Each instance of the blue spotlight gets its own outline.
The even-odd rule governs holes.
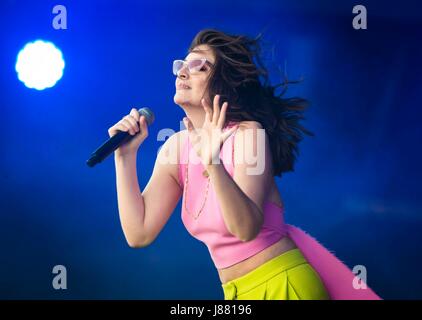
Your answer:
[[[53,87],[62,76],[65,63],[61,52],[53,43],[41,40],[36,40],[36,41],[28,43],[18,54],[15,68],[18,75],[18,79],[24,83],[26,87],[41,90]]]

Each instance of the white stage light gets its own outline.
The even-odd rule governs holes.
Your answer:
[[[62,76],[65,63],[61,52],[53,43],[41,40],[37,40],[29,43],[19,52],[15,68],[18,75],[18,79],[24,83],[29,88],[40,90],[53,87]]]

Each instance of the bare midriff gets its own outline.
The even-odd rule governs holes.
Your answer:
[[[227,282],[242,276],[255,269],[264,263],[279,255],[292,249],[297,248],[296,244],[295,244],[289,237],[285,236],[274,244],[268,247],[256,254],[251,257],[236,264],[227,268],[221,269],[217,269],[220,279],[223,284]]]

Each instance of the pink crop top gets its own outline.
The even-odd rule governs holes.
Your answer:
[[[207,199],[204,203],[208,179],[201,174],[205,169],[195,151],[192,147],[188,135],[181,150],[179,166],[179,182],[183,190],[181,217],[184,225],[191,235],[205,244],[217,269],[227,268],[252,256],[280,240],[286,233],[284,221],[284,209],[274,203],[267,201],[264,206],[264,222],[260,232],[254,240],[244,242],[233,235],[227,229],[220,210],[218,199],[210,181]],[[235,131],[226,140],[220,150],[220,161],[232,178],[234,169],[233,163],[234,141]],[[185,173],[188,154],[190,154],[188,172],[188,188],[185,188]],[[191,214],[197,215],[203,204],[203,210],[196,220]],[[231,122],[223,129],[224,131],[237,123]],[[185,208],[185,199],[188,209],[188,213]]]

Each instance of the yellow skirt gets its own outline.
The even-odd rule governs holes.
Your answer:
[[[318,274],[306,260],[299,249],[295,248],[284,253],[268,261],[246,274],[240,277],[227,282],[222,285],[225,300],[326,300],[330,298]]]

